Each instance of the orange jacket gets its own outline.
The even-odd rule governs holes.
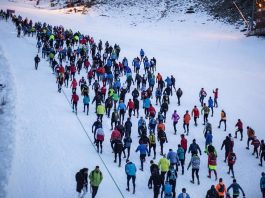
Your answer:
[[[227,192],[225,184],[223,182],[219,182],[216,186],[215,189],[216,187],[216,191],[217,191],[219,196],[224,196],[226,193]],[[223,188],[223,192],[221,188],[223,187],[220,185],[224,185]]]
[[[248,138],[249,137],[254,137],[255,135],[255,131],[251,128],[249,127],[247,131]]]
[[[160,81],[162,78],[161,74],[159,72],[156,77],[157,81]]]
[[[185,124],[189,124],[189,123],[191,119],[190,115],[187,113],[184,115],[184,122]]]
[[[226,113],[222,111],[221,112],[221,118],[222,120],[226,120]]]
[[[163,131],[165,131],[165,125],[163,123],[159,123],[157,126],[157,130],[158,132],[162,130]]]

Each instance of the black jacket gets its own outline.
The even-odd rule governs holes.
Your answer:
[[[88,180],[87,182],[88,175],[87,171],[89,170],[86,168],[81,169],[79,172],[77,172],[75,176],[77,184],[76,189],[76,191],[80,193],[84,186],[85,187],[87,188]]]

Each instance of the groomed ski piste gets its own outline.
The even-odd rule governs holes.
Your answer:
[[[234,134],[236,121],[239,117],[244,123],[244,140],[235,139],[234,151],[237,155],[237,161],[234,167],[236,180],[242,186],[248,198],[255,198],[262,197],[259,186],[261,174],[265,169],[259,166],[259,160],[251,155],[253,147],[249,150],[245,150],[247,138],[246,125],[254,129],[259,140],[264,139],[264,131],[265,125],[263,119],[265,108],[264,98],[265,94],[265,76],[264,59],[265,43],[264,39],[253,37],[247,38],[240,32],[229,25],[215,21],[209,21],[208,16],[198,13],[191,15],[179,13],[164,19],[153,22],[141,20],[138,25],[131,25],[131,18],[124,13],[118,13],[114,17],[115,11],[111,10],[108,17],[101,16],[100,10],[94,9],[89,10],[87,15],[73,14],[66,14],[62,11],[39,9],[24,3],[1,1],[0,9],[14,9],[18,15],[37,21],[46,22],[52,25],[62,25],[66,28],[93,36],[96,42],[100,39],[104,42],[108,40],[111,45],[119,44],[121,48],[120,59],[126,56],[130,64],[135,56],[139,56],[139,52],[142,47],[149,58],[155,57],[157,61],[157,69],[164,77],[172,75],[176,78],[176,88],[181,87],[184,93],[181,99],[181,106],[177,106],[177,97],[171,97],[166,123],[166,131],[169,142],[164,149],[166,153],[169,148],[176,150],[183,132],[182,123],[182,118],[186,110],[191,111],[194,105],[199,106],[199,92],[202,87],[208,92],[206,100],[212,95],[212,89],[219,88],[219,107],[214,110],[214,117],[209,117],[209,121],[213,127],[213,144],[217,150],[217,168],[218,178],[222,177],[227,187],[232,183],[232,178],[227,174],[228,166],[224,161],[224,150],[220,150],[222,142],[229,133]],[[134,152],[138,145],[137,118],[133,117],[132,143],[130,160],[137,165],[136,188],[136,195],[126,191],[125,159],[122,159],[122,166],[113,163],[114,158],[109,141],[111,133],[110,119],[104,116],[103,123],[105,134],[105,140],[103,144],[103,153],[99,156],[89,138],[93,139],[91,127],[96,118],[94,103],[90,107],[90,111],[88,116],[83,113],[81,96],[79,103],[77,116],[73,113],[68,101],[71,99],[71,88],[63,88],[63,93],[58,93],[56,80],[48,63],[42,58],[37,72],[34,67],[34,58],[37,54],[36,41],[35,37],[27,37],[17,38],[17,32],[11,21],[7,22],[0,20],[0,27],[0,80],[6,84],[7,96],[7,102],[0,117],[1,146],[0,197],[17,198],[35,197],[40,198],[56,198],[77,197],[75,177],[76,172],[85,167],[89,167],[89,172],[99,165],[104,178],[96,197],[135,197],[140,198],[153,196],[153,191],[148,189],[147,185],[150,174],[149,167],[152,157],[147,157],[144,166],[144,171],[139,170],[140,166],[139,153]],[[204,152],[201,157],[200,180],[200,185],[190,183],[191,175],[191,170],[186,170],[191,154],[187,154],[184,175],[178,174],[176,190],[178,195],[184,186],[192,198],[200,198],[205,197],[207,191],[213,183],[215,185],[219,182],[208,178],[207,156]],[[198,128],[194,126],[191,119],[188,146],[195,137],[197,141],[203,151],[205,140],[203,134],[202,116],[200,116]],[[181,117],[177,127],[178,133],[174,135],[172,122],[170,118],[175,108]],[[222,108],[227,112],[227,131],[217,128],[220,118]],[[156,164],[160,158],[159,153],[160,146],[157,145],[157,153]],[[77,80],[86,75],[83,68]],[[94,93],[90,88],[90,98],[94,98]],[[126,104],[131,95],[126,96]],[[139,115],[144,115],[142,108]],[[77,92],[80,97],[80,88]],[[154,107],[159,111],[159,106]],[[91,197],[88,192],[87,197]]]

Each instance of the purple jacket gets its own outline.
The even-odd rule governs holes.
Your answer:
[[[179,122],[177,121],[181,118],[180,117],[175,111],[172,115],[172,118],[173,122]]]

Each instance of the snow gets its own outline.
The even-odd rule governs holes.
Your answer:
[[[223,178],[227,186],[233,181],[226,173],[228,169],[227,165],[223,162],[224,154],[220,149],[223,140],[228,133],[234,134],[236,121],[239,117],[244,122],[244,128],[249,125],[255,130],[259,139],[265,138],[262,132],[265,126],[262,119],[265,108],[264,100],[265,95],[264,40],[253,37],[246,38],[243,34],[238,32],[228,25],[214,21],[209,21],[207,16],[203,14],[186,15],[181,12],[160,20],[150,14],[151,20],[144,20],[141,13],[136,17],[128,17],[126,13],[137,13],[133,7],[125,12],[118,12],[114,9],[106,13],[107,17],[103,17],[100,9],[90,9],[88,15],[72,14],[65,14],[65,9],[60,11],[39,9],[23,3],[14,3],[5,1],[0,5],[0,9],[5,8],[15,9],[17,13],[36,21],[48,22],[53,25],[63,25],[74,30],[93,35],[96,40],[101,39],[104,43],[107,39],[111,44],[118,43],[121,47],[121,57],[126,56],[130,63],[134,57],[138,55],[140,48],[144,49],[148,57],[156,57],[158,62],[157,70],[164,76],[175,75],[177,87],[181,87],[184,92],[181,107],[177,106],[176,98],[172,98],[168,118],[176,108],[182,117],[186,110],[191,110],[194,105],[199,106],[198,93],[201,87],[205,88],[210,96],[213,88],[218,87],[220,91],[219,108],[215,110],[214,117],[209,118],[214,128],[214,137],[213,141],[218,153],[218,164],[217,168],[218,176]],[[0,116],[0,120],[5,119],[1,125],[1,146],[8,149],[0,154],[4,162],[0,169],[1,187],[4,186],[6,197],[72,197],[76,197],[74,175],[81,168],[88,167],[90,171],[98,164],[101,168],[104,178],[97,197],[122,197],[101,160],[95,151],[80,123],[73,113],[64,95],[57,92],[57,85],[47,62],[42,59],[38,71],[34,70],[33,59],[37,52],[35,39],[26,37],[20,39],[16,37],[16,31],[11,22],[0,21],[1,72],[8,74],[4,76],[9,96],[6,109],[11,109]],[[235,166],[235,175],[238,181],[245,191],[247,197],[261,197],[259,187],[260,174],[265,168],[258,166],[258,161],[252,156],[250,151],[246,151],[246,129],[244,135],[244,141],[235,140],[235,149],[238,159]],[[135,196],[125,190],[126,186],[126,177],[124,171],[125,160],[122,161],[122,167],[118,168],[113,162],[113,155],[108,141],[111,133],[109,120],[104,116],[104,127],[106,138],[103,147],[102,158],[125,197],[151,197],[153,192],[146,187],[149,176],[149,162],[152,158],[148,157],[144,172],[137,171],[136,192]],[[207,157],[204,153],[201,157],[200,186],[190,184],[191,172],[186,171],[184,176],[178,175],[176,193],[180,193],[182,187],[186,187],[191,197],[204,197],[206,192],[215,181],[207,178]],[[182,120],[178,125],[178,136],[173,135],[173,129],[171,121],[167,118],[166,127],[169,143],[165,145],[165,152],[170,148],[176,149],[182,132]],[[81,102],[78,111],[78,117],[83,125],[89,137],[92,138],[91,127],[96,118],[94,114],[94,105],[90,106],[90,116],[83,115]],[[202,148],[204,147],[203,128],[201,123],[197,128],[190,126],[190,134],[188,138],[188,144],[195,137]],[[133,142],[131,150],[131,159],[140,168],[139,154],[134,152],[137,146],[137,132],[133,131]],[[226,111],[228,119],[227,132],[217,128],[220,117],[221,108]],[[71,95],[71,89],[63,88],[68,99]],[[134,129],[137,125],[137,118],[132,118]],[[9,135],[2,131],[10,131]],[[189,154],[186,165],[190,158]]]

